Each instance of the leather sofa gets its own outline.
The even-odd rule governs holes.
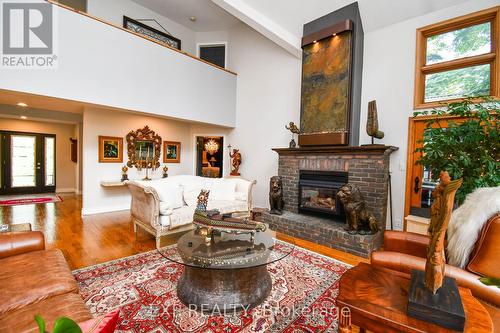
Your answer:
[[[63,315],[79,322],[93,319],[78,292],[77,284],[69,268],[61,251],[57,249],[45,250],[44,234],[37,231],[27,231],[29,232],[0,233],[0,332],[11,332],[15,333],[24,332],[39,332],[33,317],[38,314],[45,320],[50,331],[55,320]]]
[[[465,269],[459,268],[446,264],[445,275],[454,278],[460,286],[469,288],[474,296],[479,299],[490,314],[496,332],[500,332],[500,288],[487,286],[480,282],[479,278],[485,276],[489,277],[500,278],[500,213],[488,220],[483,228]],[[384,235],[384,251],[374,251],[371,256],[371,265],[383,267],[410,274],[412,270],[425,270],[427,247],[429,243],[429,237],[427,236],[408,232],[386,231]]]

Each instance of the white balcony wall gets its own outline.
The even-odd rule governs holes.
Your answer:
[[[84,102],[109,107],[135,111],[183,120],[193,121],[231,127],[235,126],[236,88],[237,76],[209,65],[185,55],[106,24],[54,5],[55,14],[57,18],[55,28],[57,68],[49,69],[0,69],[0,89],[5,89]]]

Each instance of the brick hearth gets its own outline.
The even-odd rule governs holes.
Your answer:
[[[390,146],[363,146],[359,147],[323,147],[288,149],[272,149],[279,154],[279,166],[278,175],[282,177],[285,205],[285,215],[279,216],[263,213],[262,217],[265,222],[270,224],[272,229],[324,245],[366,257],[374,250],[379,248],[382,243],[382,236],[386,223],[390,154],[399,148]],[[366,201],[368,211],[376,217],[381,231],[375,236],[357,235],[353,236],[344,231],[345,224],[327,219],[298,214],[299,178],[299,170],[330,171],[343,171],[348,173],[349,182],[359,187]]]

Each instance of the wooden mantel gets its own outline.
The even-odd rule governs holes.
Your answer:
[[[348,154],[352,153],[359,154],[385,154],[389,155],[393,152],[398,150],[399,148],[394,146],[378,145],[364,145],[360,146],[324,146],[312,147],[290,148],[273,148],[272,150],[276,152],[280,155],[293,155],[316,154]]]

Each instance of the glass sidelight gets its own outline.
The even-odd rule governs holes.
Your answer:
[[[55,192],[56,181],[55,145],[56,139],[54,135],[30,133],[0,132],[1,141],[0,157],[3,167],[0,174],[1,182],[0,193],[7,194],[21,194],[38,193]]]

